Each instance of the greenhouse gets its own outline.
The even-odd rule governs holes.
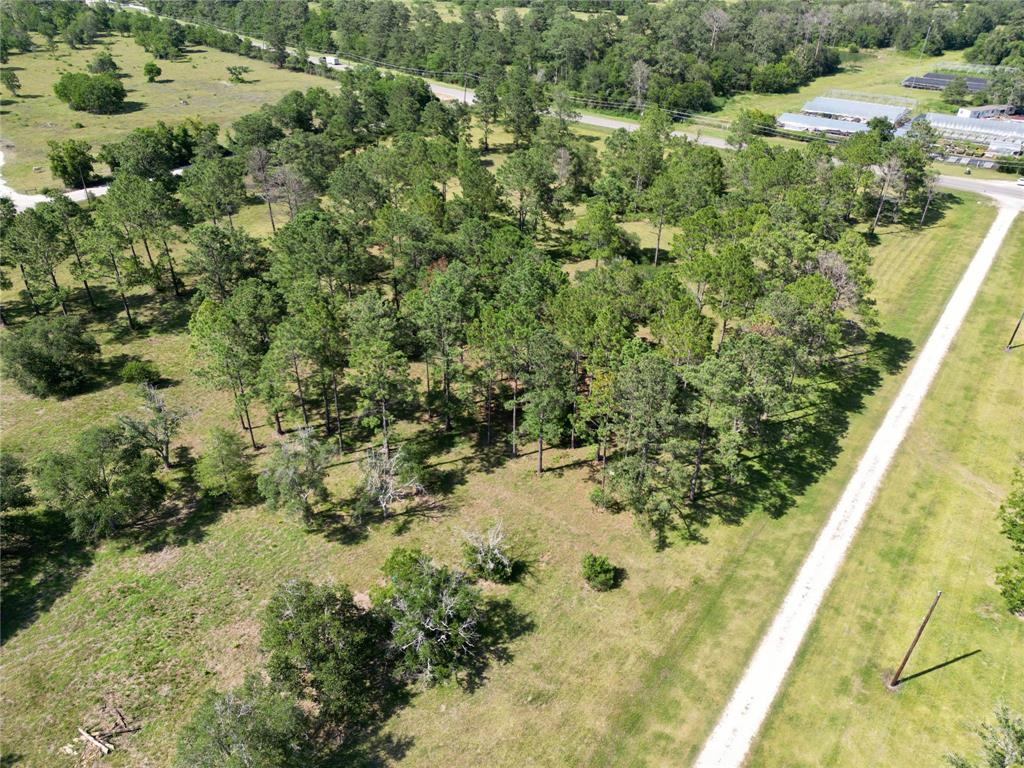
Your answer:
[[[783,113],[776,118],[779,127],[792,131],[826,133],[840,135],[848,135],[868,131],[868,126],[864,123],[854,122],[847,120],[839,120],[809,115],[790,113]]]
[[[948,139],[958,139],[980,143],[1007,142],[1015,143],[1024,142],[1024,121],[969,118],[939,113],[927,113],[924,118],[939,134]]]
[[[805,103],[801,111],[808,114],[847,121],[853,121],[865,123],[875,118],[886,118],[893,124],[897,124],[908,116],[909,111],[906,107],[846,99],[823,97],[817,97]]]

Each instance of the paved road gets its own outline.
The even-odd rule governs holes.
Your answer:
[[[859,463],[854,474],[792,584],[780,608],[698,758],[693,768],[741,768],[824,598],[838,572],[898,448],[904,438],[1011,225],[1024,205],[1024,196],[1003,193],[1018,191],[1010,182],[1011,190],[1000,188],[993,196],[1000,211],[971,261],[896,398]],[[955,179],[958,189],[986,193],[995,182]]]

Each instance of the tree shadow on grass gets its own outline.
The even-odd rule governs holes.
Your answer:
[[[210,496],[202,491],[195,482],[194,473],[195,460],[187,446],[181,446],[176,449],[174,458],[175,482],[159,513],[130,528],[128,533],[132,541],[141,545],[144,552],[154,552],[169,547],[179,547],[200,542],[205,538],[208,528],[216,522],[231,505],[227,499]]]
[[[2,567],[3,611],[0,623],[0,641],[5,643],[18,631],[32,622],[61,596],[69,591],[79,576],[92,563],[93,553],[86,545],[73,539],[66,518],[58,511],[45,509],[3,515],[3,548]]]
[[[465,484],[472,473],[492,471],[509,459],[497,445],[469,450],[465,455],[445,456],[459,447],[459,441],[475,428],[464,431],[431,426],[401,440],[391,439],[391,449],[401,449],[412,466],[419,467],[417,477],[426,492],[395,506],[385,515],[380,508],[365,499],[358,490],[337,500],[330,511],[320,513],[311,529],[321,533],[329,540],[349,545],[365,540],[371,528],[378,525],[391,524],[395,535],[404,535],[418,519],[436,520],[449,513],[449,499],[457,488]],[[338,463],[350,464],[361,460],[363,455],[359,454]],[[441,456],[440,460],[432,461],[434,456]]]
[[[335,748],[322,750],[320,754],[312,763],[317,768],[384,768],[392,765],[404,758],[414,743],[414,738],[407,736],[398,736],[388,733],[382,733],[379,726],[368,733],[356,734],[344,744]]]
[[[112,114],[119,115],[129,114],[143,110],[146,106],[146,103],[132,100],[127,100],[121,103],[119,110]]]
[[[536,625],[531,617],[517,608],[509,598],[500,597],[488,600],[484,605],[480,625],[481,652],[477,657],[474,663],[459,676],[457,681],[460,687],[471,693],[486,683],[488,671],[496,664],[508,664],[515,658],[510,647],[512,642],[535,629]]]
[[[867,399],[883,383],[883,375],[896,375],[907,365],[913,351],[913,342],[884,333],[876,333],[862,356],[836,364],[827,374],[829,381],[822,385],[795,415],[785,416],[766,426],[768,443],[778,446],[748,459],[744,481],[731,484],[727,478],[712,478],[707,491],[701,494],[695,507],[684,514],[684,522],[696,533],[714,516],[729,524],[740,524],[752,511],[761,510],[776,518],[786,513],[806,490],[835,465],[842,450],[841,441],[849,427],[850,415],[864,411]]]

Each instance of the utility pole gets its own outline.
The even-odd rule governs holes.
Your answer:
[[[910,645],[899,666],[888,683],[888,688],[894,688],[900,683],[900,677],[928,623],[937,604],[942,594],[941,590],[937,592],[935,598],[917,631]]]
[[[1023,311],[1008,342],[1007,343],[1004,351],[1010,352],[1013,347],[1013,344],[1017,334],[1021,327],[1024,322],[1024,313]]]

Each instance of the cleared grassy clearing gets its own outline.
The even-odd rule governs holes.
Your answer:
[[[932,111],[942,102],[940,93],[906,88],[901,86],[902,80],[909,76],[918,76],[937,69],[941,69],[943,65],[962,61],[962,51],[949,52],[937,57],[925,57],[892,49],[881,49],[842,54],[842,69],[838,73],[818,78],[792,93],[780,94],[743,93],[730,98],[718,112],[713,113],[714,117],[732,121],[744,109],[756,109],[775,114],[787,111],[798,112],[806,101],[816,96],[824,95],[831,90],[842,90],[876,97],[895,96],[918,100],[914,112]]]
[[[57,752],[113,691],[124,710],[145,726],[106,762],[114,766],[168,765],[178,727],[206,688],[228,688],[259,661],[259,610],[277,584],[290,577],[340,580],[362,593],[376,580],[380,563],[394,545],[419,545],[442,561],[456,563],[461,533],[501,519],[531,566],[523,583],[493,592],[511,600],[506,659],[491,664],[486,684],[472,692],[446,687],[418,693],[381,734],[382,762],[409,765],[674,765],[700,745],[812,538],[891,398],[900,377],[888,377],[851,422],[838,463],[779,520],[755,514],[741,526],[713,526],[707,545],[676,546],[658,554],[627,517],[595,513],[588,500],[591,449],[550,451],[550,472],[537,479],[530,454],[514,461],[477,449],[472,439],[435,440],[434,467],[442,488],[439,507],[362,530],[327,521],[323,532],[306,533],[298,522],[259,510],[190,509],[185,494],[175,500],[181,516],[155,525],[138,546],[105,545],[94,553],[61,546],[36,554],[5,589],[8,626],[1,673],[5,681],[3,745],[27,765],[52,766]],[[992,218],[992,209],[967,196],[947,208],[945,219],[923,231],[883,230],[875,267],[883,329],[919,345]],[[59,444],[84,426],[133,408],[137,398],[129,385],[112,386],[60,403],[28,399],[6,384],[0,396],[5,444],[32,455]],[[149,310],[150,336],[101,338],[107,357],[134,353],[155,361],[169,380],[167,399],[194,408],[183,442],[198,453],[210,425],[235,425],[227,398],[207,390],[189,371],[185,330]],[[587,550],[604,553],[629,573],[621,590],[599,595],[583,588],[578,563]],[[329,480],[338,499],[347,497],[356,473],[354,454],[341,457]],[[264,231],[268,224],[264,208],[253,204],[235,220]],[[25,530],[41,541],[60,532],[26,517],[13,532]],[[274,438],[268,425],[260,425],[256,437],[266,443]],[[140,292],[139,304],[157,306]]]
[[[51,177],[46,156],[48,141],[74,138],[89,141],[97,151],[101,144],[116,141],[137,127],[150,126],[161,120],[173,125],[192,118],[219,123],[223,129],[236,119],[257,109],[261,104],[274,102],[290,90],[335,86],[325,78],[275,68],[271,64],[209,49],[193,49],[180,61],[159,61],[162,74],[155,83],[148,83],[142,73],[143,65],[153,58],[131,38],[110,35],[91,47],[74,50],[60,43],[54,52],[43,49],[27,54],[13,54],[7,67],[15,70],[23,86],[19,98],[5,97],[0,104],[2,146],[5,156],[3,173],[9,184],[20,192],[33,193],[58,183]],[[122,81],[128,93],[122,113],[101,116],[72,110],[55,97],[52,86],[64,71],[83,71],[90,60],[101,50],[109,50],[126,76]],[[230,84],[225,67],[241,63],[251,68],[244,84]]]
[[[993,582],[994,568],[1008,557],[1008,546],[999,534],[995,513],[1007,490],[1013,456],[1024,447],[1024,403],[1020,391],[1024,361],[1019,349],[1007,354],[1001,351],[1015,322],[1024,274],[1024,222],[1017,221],[894,463],[871,512],[809,636],[751,760],[751,766],[804,766],[939,765],[946,750],[973,753],[977,745],[968,728],[987,717],[1000,700],[1019,711],[1024,707],[1023,622],[1007,614]],[[936,589],[945,593],[896,694],[886,690],[881,680],[896,665]]]

